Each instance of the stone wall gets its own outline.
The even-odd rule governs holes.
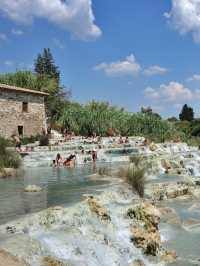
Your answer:
[[[28,136],[35,135],[42,132],[42,128],[46,126],[45,112],[44,97],[43,95],[33,94],[15,91],[0,90],[0,136],[9,138],[13,134],[18,134],[18,126],[23,126],[23,132],[24,136]],[[23,112],[22,106],[24,101],[28,103],[28,112]]]

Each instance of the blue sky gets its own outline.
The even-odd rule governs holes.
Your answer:
[[[200,113],[200,62],[199,58],[200,50],[200,0],[168,0],[164,1],[146,0],[127,0],[123,1],[109,0],[51,0],[51,4],[46,0],[16,0],[14,5],[12,0],[0,0],[0,72],[12,72],[16,69],[28,69],[32,67],[33,62],[37,55],[45,47],[51,47],[56,63],[62,72],[62,84],[72,89],[72,99],[84,103],[93,100],[103,100],[124,107],[130,111],[139,111],[142,106],[150,106],[165,117],[179,114],[182,105],[186,103],[194,107],[197,117]]]

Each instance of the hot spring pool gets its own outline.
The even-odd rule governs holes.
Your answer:
[[[99,179],[93,179],[89,176],[96,173],[99,166],[95,167],[91,164],[83,167],[77,167],[73,169],[57,168],[29,168],[22,171],[17,178],[0,179],[0,224],[16,219],[23,215],[39,211],[55,205],[69,205],[77,202],[83,199],[83,195],[89,193],[97,193],[108,185],[108,181]],[[36,185],[42,187],[43,190],[39,193],[25,193],[24,188],[29,185]],[[110,166],[108,163],[106,167]]]

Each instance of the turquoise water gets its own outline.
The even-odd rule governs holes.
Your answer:
[[[51,206],[60,205],[69,205],[77,202],[83,199],[83,195],[89,193],[93,193],[104,188],[105,184],[107,187],[108,181],[97,179],[99,180],[90,178],[91,175],[97,172],[98,168],[93,165],[88,165],[83,167],[77,167],[73,169],[57,168],[30,168],[22,171],[16,178],[0,179],[0,224],[13,220],[27,214],[42,210]],[[25,193],[23,189],[29,185],[36,185],[42,187],[42,191],[38,193]]]
[[[178,257],[179,257],[177,262],[169,265],[180,265],[185,266],[196,265],[200,265],[200,209],[199,200],[175,200],[162,205],[175,209],[177,213],[180,218],[181,224],[161,224],[161,230],[166,240],[164,244],[168,249],[172,250],[176,250]],[[185,221],[186,222],[190,220],[194,220],[197,224],[193,226],[184,226]],[[194,209],[193,206],[197,206]]]

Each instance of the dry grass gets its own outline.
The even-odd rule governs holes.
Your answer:
[[[127,182],[132,186],[133,190],[137,192],[140,197],[144,197],[145,181],[146,181],[145,174],[147,167],[144,161],[144,158],[137,156],[131,156],[130,159],[130,165],[126,168],[122,168],[119,170],[118,175],[120,177],[125,178],[126,182]]]

